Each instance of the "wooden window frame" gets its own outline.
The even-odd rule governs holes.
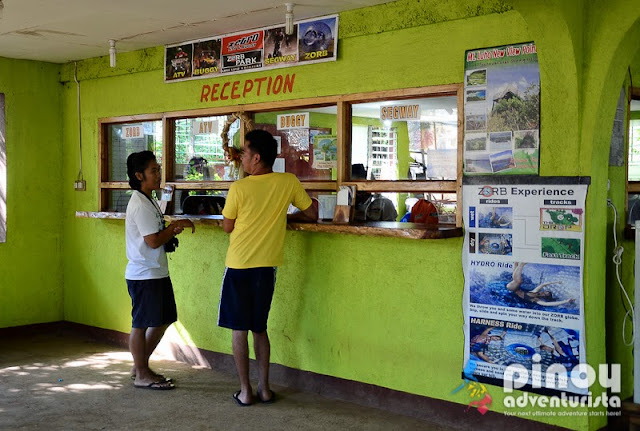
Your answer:
[[[463,83],[455,84],[333,96],[219,107],[104,118],[99,119],[98,125],[99,137],[99,198],[98,207],[101,212],[107,211],[109,191],[129,189],[128,181],[109,181],[109,155],[108,128],[115,124],[148,121],[162,121],[163,133],[162,182],[161,187],[172,185],[175,189],[204,190],[227,190],[233,182],[227,181],[174,181],[175,138],[174,129],[175,120],[189,118],[229,115],[241,111],[251,115],[260,112],[268,112],[330,106],[337,105],[337,119],[338,163],[336,181],[323,180],[319,181],[307,180],[301,182],[305,189],[311,191],[336,191],[340,185],[354,185],[359,190],[378,192],[417,193],[421,192],[448,193],[455,193],[457,203],[456,226],[462,226],[462,185],[464,96]],[[456,180],[398,180],[392,181],[370,180],[350,180],[351,156],[351,105],[358,103],[444,96],[457,96],[458,119],[457,176]],[[241,142],[244,138],[244,124],[240,128]]]

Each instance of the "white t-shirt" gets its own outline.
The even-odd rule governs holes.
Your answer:
[[[161,279],[169,276],[167,257],[163,245],[153,250],[144,240],[144,236],[159,232],[164,228],[160,210],[155,203],[151,202],[142,192],[134,191],[127,207],[125,224],[126,242],[126,251],[128,262],[125,273],[125,278],[131,280]]]

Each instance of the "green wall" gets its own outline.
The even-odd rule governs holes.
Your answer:
[[[73,190],[73,179],[63,183],[61,171],[63,161],[62,130],[60,112],[61,85],[59,81],[60,65],[38,62],[0,58],[0,92],[5,94],[7,170],[7,242],[0,244],[0,327],[7,327],[62,320],[63,314],[62,235],[62,214],[63,186]],[[78,145],[69,141],[68,145]]]
[[[619,207],[625,177],[606,163],[616,103],[630,64],[637,70],[637,42],[640,38],[639,12],[632,1],[614,0],[604,3],[582,0],[513,1],[405,0],[340,14],[339,60],[333,62],[217,78],[220,83],[285,73],[296,73],[294,92],[267,97],[254,95],[241,100],[241,104],[462,82],[465,50],[535,40],[541,72],[541,175],[583,175],[593,177],[586,206],[585,307],[587,358],[592,366],[612,359],[623,364],[623,397],[631,394],[631,352],[620,343],[620,306],[611,283],[611,244],[607,241],[611,220],[606,205],[608,176],[612,181],[611,196]],[[80,194],[71,188],[78,169],[76,93],[72,64],[61,66],[62,93],[56,83],[57,66],[4,60],[0,64],[0,85],[6,85],[9,165],[9,241],[0,245],[0,265],[11,281],[1,289],[10,296],[0,311],[0,327],[60,319],[127,332],[130,324],[130,304],[123,276],[125,264],[123,221],[77,219],[75,210],[98,210],[98,118],[222,106],[222,101],[200,103],[200,88],[212,79],[163,84],[163,48],[159,47],[118,55],[118,69],[109,69],[107,57],[85,60],[78,65],[82,99],[83,164],[89,190]],[[293,232],[287,232],[284,266],[280,269],[270,322],[273,363],[464,404],[470,400],[464,392],[450,394],[460,383],[463,347],[461,239],[423,241]],[[228,238],[219,228],[199,226],[195,235],[183,234],[179,251],[169,259],[179,312],[178,333],[188,342],[208,350],[230,353],[230,332],[215,327],[220,284]],[[534,419],[577,429],[596,429],[606,424],[606,417],[547,417]],[[494,411],[504,411],[502,389],[490,385]],[[631,284],[631,246],[623,264],[623,278]],[[14,157],[31,167],[17,170],[10,164]],[[34,214],[34,198],[50,217]],[[31,127],[34,118],[49,126]],[[29,147],[18,142],[38,140]]]

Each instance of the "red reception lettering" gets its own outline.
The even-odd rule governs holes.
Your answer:
[[[288,73],[285,77],[283,88],[283,93],[287,93],[287,91],[291,93],[293,90],[293,86],[295,78],[295,74],[289,75]]]
[[[210,86],[206,84],[205,83],[202,87],[201,96],[200,102],[207,101],[211,90]]]
[[[259,96],[261,92],[261,87],[263,82],[266,81],[267,78],[265,77],[261,78],[254,79],[256,80],[254,81],[258,82],[258,88],[257,95]]]
[[[274,95],[279,93],[281,91],[283,82],[283,78],[282,75],[278,75],[275,79],[273,85],[273,93]]]
[[[236,92],[238,89],[238,88],[240,81],[234,81],[233,84],[231,94],[231,98],[234,99],[240,98],[240,94],[236,94]]]
[[[225,91],[225,90],[230,84],[230,82],[225,82],[222,87],[220,97],[221,100],[225,100],[229,99],[229,97],[224,95]]]
[[[252,91],[253,87],[253,81],[249,79],[250,80],[245,80],[244,85],[242,97],[245,97],[247,93],[249,93]]]
[[[217,83],[212,86],[212,88],[210,98],[211,102],[216,101],[219,99],[216,95],[217,92],[219,87],[219,83]]]

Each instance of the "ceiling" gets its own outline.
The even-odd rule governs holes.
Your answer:
[[[284,23],[285,2],[269,0],[240,0],[232,1],[210,0],[43,0],[3,0],[4,8],[0,24],[0,56],[60,63],[107,55],[109,46],[108,39],[115,39],[118,52],[123,52],[191,40]],[[306,0],[305,4],[296,4],[293,11],[295,21],[388,2],[383,0]]]

